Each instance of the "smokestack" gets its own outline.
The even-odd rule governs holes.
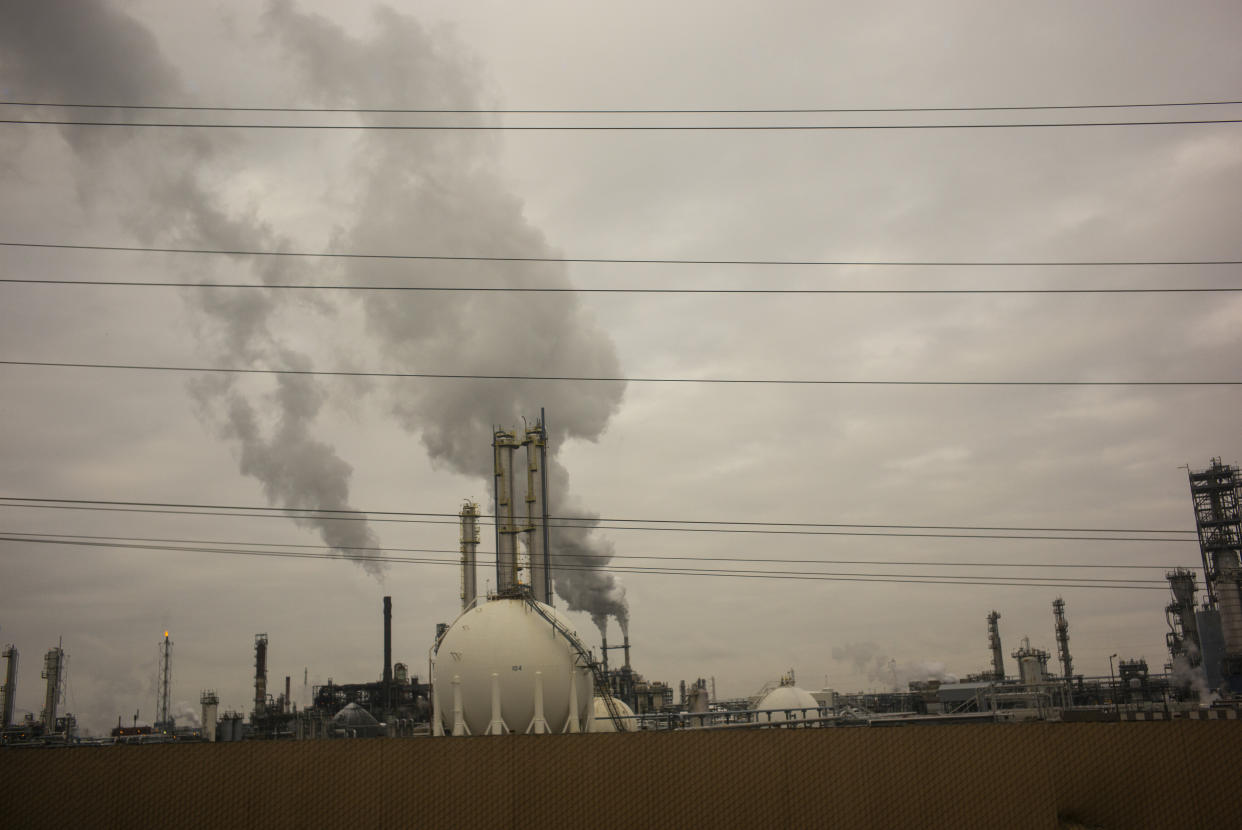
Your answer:
[[[539,420],[535,426],[526,429],[523,444],[526,448],[527,460],[526,502],[527,508],[527,518],[524,530],[530,561],[530,586],[534,599],[548,605],[552,605],[551,576],[549,564],[546,458],[547,438],[543,409]]]
[[[624,666],[627,670],[631,668],[630,657],[630,645],[628,631],[624,633],[623,645],[624,653]]]
[[[284,712],[291,710],[290,685],[290,676],[285,676]]]
[[[601,651],[603,663],[603,670],[606,675],[608,671],[608,646],[606,636],[606,632],[601,631],[601,638],[602,640]]]
[[[382,675],[382,680],[386,687],[391,684],[392,676],[391,626],[392,612],[391,596],[384,596],[383,602],[384,646],[384,661]]]
[[[267,647],[268,641],[266,633],[256,634],[255,641],[255,689],[254,710],[252,716],[252,721],[263,716],[266,712]]]
[[[463,612],[477,598],[477,550],[479,542],[478,520],[479,516],[479,505],[467,500],[459,513],[460,523],[461,567],[461,589],[460,594]]]
[[[518,587],[517,536],[520,532],[515,523],[513,499],[513,462],[514,452],[519,445],[515,433],[497,429],[493,436],[494,458],[494,488],[497,559],[496,563],[497,573],[496,591],[499,595],[508,592]]]

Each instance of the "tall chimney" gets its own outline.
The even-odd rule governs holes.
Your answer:
[[[252,719],[263,717],[266,713],[267,650],[268,639],[266,633],[256,634],[255,643],[255,705]]]
[[[459,513],[460,523],[461,569],[461,606],[464,611],[477,598],[477,550],[479,542],[478,520],[479,516],[479,505],[467,500]]]
[[[630,669],[631,664],[630,661],[630,644],[628,634],[628,632],[625,632],[623,641],[624,655],[624,665],[627,670]]]
[[[383,601],[384,647],[384,660],[382,678],[385,687],[391,684],[392,678],[391,622],[392,616],[392,609],[391,596],[384,596]]]
[[[601,632],[602,645],[601,646],[601,652],[603,664],[603,670],[605,674],[607,674],[609,665],[608,660],[608,647],[606,635],[606,632]]]

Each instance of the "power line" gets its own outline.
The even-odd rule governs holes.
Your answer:
[[[249,256],[435,261],[550,263],[591,264],[789,266],[912,267],[1099,267],[1240,265],[1242,260],[1018,260],[810,260],[634,258],[404,254],[273,251],[245,249],[219,249],[67,244],[0,241],[0,247],[17,247],[68,250]]]
[[[1159,590],[1166,589],[1158,585],[1132,584],[1146,581],[1121,579],[1107,580],[1008,577],[1003,579],[986,577],[973,578],[960,576],[948,577],[894,574],[845,574],[814,572],[767,572],[721,569],[675,569],[622,566],[599,568],[590,566],[558,565],[561,570],[579,570],[623,574],[742,578],[747,579],[780,579],[804,581],[888,582],[916,584],[983,585],[991,586]],[[30,544],[60,544],[90,547],[257,556],[280,558],[294,558],[402,564],[434,564],[457,567],[458,563],[453,560],[425,559],[407,557],[359,556],[344,557],[302,552],[242,550],[127,544],[82,540],[73,541],[0,536],[0,541],[11,541]]]
[[[217,367],[0,360],[0,365],[33,367],[201,373],[414,379],[533,381],[596,383],[638,383],[726,385],[858,386],[988,387],[1229,387],[1242,386],[1242,381],[1207,380],[1021,381],[969,380],[860,380],[826,379],[632,377],[403,372]]]
[[[566,528],[657,532],[747,534],[807,536],[872,537],[942,539],[1073,541],[1149,542],[1197,544],[1197,539],[1166,539],[1147,536],[1126,536],[1019,534],[941,533],[870,531],[708,527],[661,527],[592,523],[582,524],[550,524],[551,528]],[[27,508],[171,515],[211,516],[235,518],[270,518],[315,519],[321,521],[356,521],[389,523],[458,525],[457,521],[446,519],[422,518],[398,518],[390,516],[347,515],[343,516],[301,516],[290,513],[270,512],[245,513],[204,510],[179,510],[163,508],[119,507],[82,505],[0,503],[0,508]]]
[[[572,522],[624,522],[629,523],[785,527],[946,530],[973,531],[1063,532],[1096,533],[1174,534],[1197,536],[1197,531],[1192,529],[1105,528],[957,525],[925,525],[884,523],[802,522],[632,518],[584,516],[549,516],[549,521]],[[348,514],[372,517],[381,516],[411,516],[441,518],[457,518],[460,514],[443,512],[385,511],[350,508],[338,509],[190,503],[176,503],[13,496],[0,496],[0,502],[40,502],[50,504],[74,504],[198,509],[240,511],[268,511],[318,517],[327,514]],[[495,514],[478,513],[477,518],[488,519],[497,518]]]
[[[1239,124],[1242,119],[1209,119],[1121,121],[993,123],[949,124],[944,123],[828,125],[821,124],[637,125],[564,125],[446,124],[439,125],[417,124],[297,124],[108,121],[67,120],[0,119],[0,124],[39,126],[115,127],[136,128],[299,130],[360,131],[490,131],[586,132],[651,131],[715,132],[889,131],[1105,127],[1122,127]]]
[[[734,288],[647,288],[519,287],[371,285],[338,284],[206,283],[100,280],[0,278],[0,283],[38,285],[214,289],[272,289],[338,291],[450,293],[537,293],[604,294],[738,295],[1066,295],[1155,294],[1242,293],[1242,287],[1081,288],[953,289],[936,288],[910,289]]]
[[[583,552],[567,555],[554,553],[549,554],[554,560],[567,558],[582,559],[733,562],[750,563],[944,567],[1001,568],[1026,568],[1127,570],[1136,569],[1165,571],[1180,567],[1176,565],[1132,564],[1099,564],[1048,562],[986,562],[976,561],[856,560],[816,558],[775,558],[621,554],[602,554]],[[54,539],[80,539],[125,542],[153,542],[186,545],[228,545],[255,548],[289,548],[370,553],[413,553],[458,554],[458,550],[378,546],[368,547],[316,545],[307,544],[149,537],[133,537],[11,531],[0,531],[0,536],[16,536]],[[494,557],[494,552],[482,552],[486,556]]]
[[[1214,100],[1153,103],[1061,104],[1035,105],[865,108],[819,107],[771,108],[687,108],[683,109],[631,108],[376,108],[338,107],[334,108],[239,106],[165,105],[68,103],[25,101],[0,101],[0,106],[94,109],[121,109],[153,111],[266,112],[327,114],[332,113],[385,114],[813,114],[1022,111],[1047,110],[1121,109],[1226,106],[1242,104],[1241,100]]]

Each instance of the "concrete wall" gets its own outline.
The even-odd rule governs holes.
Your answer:
[[[226,826],[231,827],[592,827],[962,827],[1055,828],[1060,814],[1102,828],[1237,826],[1240,807],[1222,771],[1242,769],[1242,721],[981,725],[585,735],[265,742],[0,750],[0,827]]]

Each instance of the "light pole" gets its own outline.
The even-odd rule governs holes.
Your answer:
[[[1113,667],[1113,660],[1119,656],[1115,653],[1110,656],[1110,695],[1113,699],[1115,711],[1119,717],[1119,707],[1117,699],[1117,689]]]

